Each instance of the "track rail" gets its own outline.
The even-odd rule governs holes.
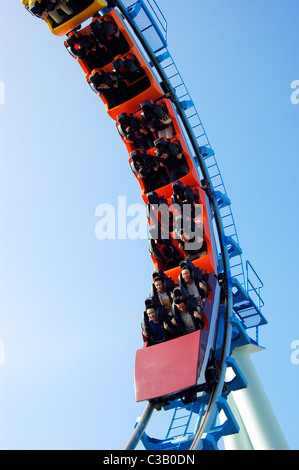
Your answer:
[[[154,409],[154,404],[153,404],[149,402],[148,403],[140,420],[139,421],[138,425],[136,426],[135,430],[130,439],[126,447],[125,446],[125,450],[128,450],[135,449],[141,438],[146,428],[146,427],[150,420],[152,416]]]

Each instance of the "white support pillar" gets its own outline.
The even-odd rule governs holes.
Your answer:
[[[232,393],[230,393],[227,400],[229,406],[236,420],[239,427],[239,432],[235,434],[228,435],[223,437],[223,441],[225,450],[254,450],[241,416],[237,407],[235,403],[234,398]],[[223,422],[222,417],[220,414],[221,423]]]
[[[237,363],[248,384],[247,388],[233,392],[232,393],[233,400],[237,408],[243,424],[246,430],[249,439],[246,444],[243,440],[245,435],[241,428],[243,434],[239,439],[235,437],[235,445],[239,450],[241,445],[246,445],[251,442],[253,450],[289,450],[288,446],[274,412],[263,387],[250,356],[254,349],[250,345],[235,349],[232,355]]]

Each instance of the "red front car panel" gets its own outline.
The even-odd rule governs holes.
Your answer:
[[[197,384],[200,354],[199,352],[201,331],[196,331],[187,335],[153,346],[137,350],[135,364],[135,381],[136,401],[149,400],[156,397],[167,395],[192,386]]]
[[[160,344],[143,348],[136,351],[135,366],[135,385],[136,401],[143,401],[170,395],[198,384],[199,374],[204,374],[210,350],[214,348],[214,344],[217,327],[217,322],[219,307],[220,288],[216,276],[210,274],[208,279],[209,293],[208,299],[205,301],[204,314],[204,328],[172,340],[167,341]]]

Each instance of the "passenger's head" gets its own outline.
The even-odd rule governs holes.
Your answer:
[[[185,198],[185,192],[186,188],[185,187],[181,181],[177,181],[172,184],[173,192],[182,200],[186,199]]]
[[[130,126],[131,124],[131,118],[129,117],[127,113],[121,113],[121,114],[117,116],[117,121],[121,124],[125,126]]]
[[[163,282],[161,278],[156,278],[154,282],[154,285],[157,291],[158,292],[162,292],[163,294],[164,290],[164,286]]]
[[[174,299],[174,302],[176,306],[180,311],[185,312],[186,310],[186,302],[187,300],[185,296],[179,296]]]
[[[148,203],[151,204],[159,204],[159,203],[161,199],[159,195],[154,191],[150,191],[152,192],[149,192],[147,196],[148,198]]]
[[[181,272],[183,280],[187,283],[192,279],[190,271],[188,268],[183,268]]]
[[[142,165],[144,164],[140,164],[138,172],[141,177],[144,178],[148,175],[148,170],[147,168]]]
[[[149,320],[155,321],[157,319],[156,314],[156,312],[154,308],[152,307],[150,307],[146,309],[146,312],[148,316]]]

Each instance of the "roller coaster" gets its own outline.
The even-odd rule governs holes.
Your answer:
[[[262,393],[249,377],[249,353],[260,350],[259,328],[268,323],[262,312],[263,302],[261,295],[262,282],[250,263],[244,262],[229,198],[213,150],[193,101],[169,51],[167,40],[167,21],[155,0],[22,0],[23,5],[34,16],[44,21],[54,35],[64,36],[64,46],[82,68],[87,83],[102,102],[128,152],[128,162],[134,177],[140,186],[141,196],[147,210],[149,230],[149,252],[153,262],[152,295],[146,299],[142,325],[143,348],[137,349],[135,363],[135,380],[136,402],[147,402],[143,415],[138,420],[125,450],[135,450],[140,441],[146,450],[217,450],[223,441],[231,439],[231,448],[251,449],[284,447],[283,437],[277,432],[273,438],[274,419],[269,415],[261,416],[252,396]],[[170,416],[169,428],[164,439],[147,436],[146,427],[156,411],[162,408],[166,411],[165,419]],[[243,391],[252,402],[251,422],[255,411],[257,417],[253,433],[236,399],[238,391]],[[169,306],[160,304],[156,286],[157,280],[166,290],[170,288]],[[257,428],[266,436],[265,443],[256,442]],[[190,293],[189,282],[198,289]],[[190,275],[185,279],[183,271]]]

